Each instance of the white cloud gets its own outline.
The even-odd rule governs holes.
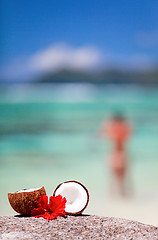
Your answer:
[[[29,57],[20,58],[5,66],[1,75],[2,79],[15,80],[20,80],[20,81],[28,79],[42,73],[50,71],[56,71],[62,69],[82,70],[103,69],[116,68],[124,70],[128,69],[133,70],[147,70],[153,68],[154,64],[154,59],[148,55],[142,54],[137,53],[129,55],[117,55],[113,53],[107,53],[103,55],[97,48],[93,47],[86,46],[80,47],[72,47],[65,44],[57,44],[33,54]]]
[[[30,68],[34,71],[41,71],[56,70],[64,68],[81,70],[88,69],[95,67],[101,62],[101,55],[99,51],[96,48],[92,47],[87,47],[73,48],[69,46],[62,44],[58,44],[51,47],[37,53],[30,58],[29,62]]]
[[[10,80],[20,79],[20,81],[27,79],[31,76],[37,75],[43,73],[41,72],[56,71],[62,69],[86,70],[91,69],[95,69],[100,65],[102,61],[102,57],[98,49],[94,47],[85,46],[81,47],[72,47],[65,44],[57,44],[53,46],[40,51],[36,53],[29,57],[25,57],[14,60],[13,62],[4,66],[1,75],[2,78]]]

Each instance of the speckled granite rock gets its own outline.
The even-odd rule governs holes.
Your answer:
[[[42,218],[16,217],[0,217],[0,240],[7,240],[9,239],[13,240],[26,239],[24,240],[35,239],[41,240],[48,239],[74,239],[72,240],[81,239],[117,239],[121,240],[128,239],[126,240],[143,239],[158,240],[158,228],[153,226],[147,225],[137,222],[124,219],[119,219],[106,217],[90,216],[86,216],[73,216],[59,217],[55,219],[48,222],[48,221]]]

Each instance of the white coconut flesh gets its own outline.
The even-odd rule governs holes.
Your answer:
[[[67,183],[63,183],[56,189],[55,193],[55,197],[56,196],[60,194],[63,197],[65,197],[67,201],[66,204],[65,208],[65,212],[70,213],[75,213],[80,212],[84,209],[87,204],[88,200],[88,194],[86,190],[80,183],[74,182],[65,182]]]
[[[40,190],[42,187],[39,187],[39,188],[25,189],[18,191],[15,193],[27,192],[31,192]]]

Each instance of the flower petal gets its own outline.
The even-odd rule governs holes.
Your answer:
[[[65,208],[66,200],[65,196],[64,198],[60,195],[56,196],[51,196],[49,202],[49,207],[52,212],[57,214],[61,216],[61,215],[65,215]]]
[[[49,212],[44,212],[46,213],[42,215],[43,218],[49,221],[50,219],[51,221],[51,216]]]
[[[39,218],[44,216],[42,215],[38,215],[34,216],[30,216],[32,217]]]
[[[35,209],[31,210],[31,215],[34,216],[41,215],[45,213],[44,209],[41,207],[37,208],[33,208]]]
[[[39,206],[43,208],[44,209],[49,210],[48,200],[48,196],[46,195],[41,195],[39,199]]]
[[[64,198],[60,195],[56,196],[51,196],[48,205],[48,196],[46,195],[41,195],[39,199],[39,206],[38,208],[34,208],[31,212],[32,217],[36,217],[37,218],[42,217],[49,221],[49,220],[57,218],[57,216],[64,216],[66,214],[65,211],[66,198]]]
[[[50,216],[50,220],[57,218],[58,214],[54,213],[51,213]]]

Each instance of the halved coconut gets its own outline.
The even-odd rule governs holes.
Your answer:
[[[14,193],[8,193],[8,197],[10,204],[14,210],[22,215],[29,215],[31,214],[31,210],[37,207],[38,207],[38,200],[41,194],[45,195],[46,193],[45,188],[43,187],[38,187],[40,188],[29,189],[25,189],[18,191]]]
[[[69,181],[59,184],[55,190],[53,195],[56,196],[60,194],[61,196],[66,198],[67,202],[66,203],[65,212],[70,215],[76,215],[80,214],[84,211],[88,204],[89,200],[89,195],[88,191],[84,185],[79,182],[75,181]]]

